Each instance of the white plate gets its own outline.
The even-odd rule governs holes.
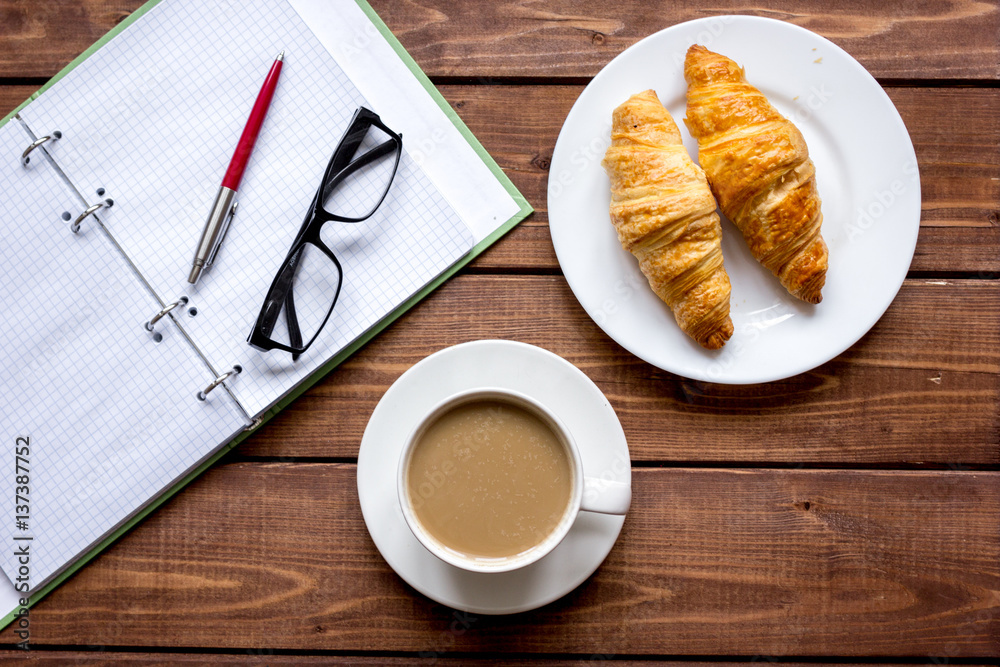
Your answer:
[[[656,367],[693,379],[734,384],[765,382],[785,378],[811,369],[835,357],[863,336],[883,314],[902,285],[914,251],[920,219],[920,188],[916,157],[906,128],[885,92],[860,64],[833,43],[803,28],[776,20],[745,16],[724,16],[686,22],[649,36],[617,56],[592,80],[571,109],[558,138],[550,168],[548,199],[550,232],[559,262],[577,299],[595,322],[624,348]],[[668,307],[653,294],[632,255],[621,248],[609,217],[610,184],[600,162],[610,141],[612,109],[636,93],[653,87],[677,123],[691,156],[697,160],[697,144],[684,127],[686,84],[683,77],[683,60],[688,47],[696,42],[733,59],[744,67],[748,78],[804,135],[816,168],[824,216],[822,232],[829,249],[829,267],[822,303],[813,307],[790,296],[775,278],[754,260],[736,227],[723,218],[723,256],[732,285],[731,311],[735,333],[721,351],[705,351],[679,329]]]
[[[460,610],[481,614],[505,614],[530,610],[554,601],[576,588],[596,570],[615,544],[625,517],[582,512],[566,537],[548,556],[520,570],[502,573],[473,573],[448,565],[425,549],[408,529],[399,506],[396,484],[396,466],[405,438],[419,420],[436,403],[455,392],[489,385],[516,390],[540,401],[557,415],[572,433],[580,449],[585,475],[631,484],[631,467],[625,436],[614,411],[598,387],[577,368],[554,353],[529,345],[510,341],[488,340],[462,344],[436,352],[410,368],[389,388],[373,412],[363,437],[358,458],[358,490],[363,516],[374,543],[387,562],[409,585],[433,600]]]

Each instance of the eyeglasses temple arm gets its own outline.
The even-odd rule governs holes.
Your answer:
[[[292,285],[297,269],[297,265],[301,257],[301,251],[298,251],[289,261],[284,275],[290,276],[290,279],[280,281],[279,285],[274,286],[276,293],[279,289],[283,291],[284,310],[290,346],[297,348],[302,346],[302,336],[295,309]],[[293,361],[297,361],[300,355],[292,352]]]
[[[293,297],[294,291],[289,289],[285,298],[285,308],[286,324],[288,329],[290,346],[296,348],[302,347],[302,337],[295,310]],[[300,355],[297,353],[292,353],[292,360],[297,361]]]
[[[273,286],[267,296],[266,303],[281,301],[287,303],[288,296],[291,292],[291,281],[297,266],[299,260],[301,249],[290,258],[285,270],[281,271]],[[280,310],[268,309],[261,323],[261,332],[266,336],[270,336],[276,323]]]

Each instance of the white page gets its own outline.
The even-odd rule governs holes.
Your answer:
[[[13,612],[17,612],[20,608],[20,600],[26,597],[24,593],[16,589],[13,583],[0,576],[0,617],[4,617]],[[10,632],[13,633],[24,629],[18,628],[16,621]],[[13,641],[18,642],[23,641],[19,635],[12,635],[18,638]]]
[[[13,582],[18,575],[17,538],[30,537],[30,585],[34,589],[71,562],[245,427],[246,418],[222,388],[201,402],[196,394],[213,379],[207,367],[168,318],[157,324],[163,340],[157,344],[142,325],[160,308],[94,220],[86,220],[79,234],[72,234],[62,212],[79,213],[83,205],[37,149],[28,168],[22,168],[18,156],[31,139],[15,119],[0,128],[0,189],[5,193],[0,251],[0,303],[4,303],[0,326],[0,383],[3,405],[0,414],[2,513],[0,567]],[[28,438],[27,473],[16,471],[15,448],[18,438]],[[28,486],[28,512],[18,512],[14,504],[19,486]],[[16,525],[17,516],[26,515],[24,530]]]
[[[239,363],[245,370],[229,384],[248,413],[259,414],[464,255],[474,245],[472,232],[406,151],[388,197],[373,217],[360,225],[327,224],[323,236],[344,265],[343,289],[333,315],[313,347],[295,364],[286,352],[260,353],[245,343],[272,279],[304,217],[329,158],[356,108],[367,102],[287,0],[205,3],[164,0],[23,110],[22,115],[33,128],[60,128],[64,133],[56,158],[71,180],[87,197],[103,187],[116,203],[104,217],[110,231],[165,303],[185,293],[199,314],[180,321],[218,373]],[[264,78],[277,52],[287,51],[277,91],[240,188],[239,209],[215,265],[194,288],[186,282],[196,244],[218,187]]]

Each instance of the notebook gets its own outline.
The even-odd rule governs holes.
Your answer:
[[[11,547],[0,550],[2,612],[16,607],[26,582],[35,601],[197,474],[529,213],[530,208],[366,4],[343,0],[271,0],[253,3],[166,0],[148,3],[59,75],[0,127],[0,185],[5,191],[0,297],[6,308],[0,323],[0,381],[6,398],[0,428],[12,454],[3,461],[5,497],[22,499],[5,505],[0,533]],[[403,153],[389,195],[371,218],[360,225],[326,224],[322,237],[343,264],[343,288],[331,318],[312,347],[295,362],[288,353],[255,351],[245,342],[273,277],[292,242],[334,148],[359,105],[370,108],[403,137]],[[239,208],[213,267],[193,286],[186,281],[193,253],[215,192],[270,63],[281,49],[286,53],[282,76],[238,194]],[[31,151],[27,166],[19,158],[28,143],[58,131],[62,135]],[[109,199],[114,203],[82,219],[77,234],[70,227],[83,210]],[[144,325],[170,304],[183,301],[149,329]],[[199,401],[199,393],[233,369],[238,369]],[[19,460],[13,456],[15,442],[26,454]]]

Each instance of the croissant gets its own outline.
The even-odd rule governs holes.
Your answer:
[[[792,123],[778,113],[759,90],[747,83],[743,69],[727,57],[714,53],[699,45],[692,45],[685,56],[684,73],[688,85],[686,126],[699,144],[699,160],[722,210],[740,229],[754,257],[774,274],[790,294],[804,301],[815,304],[821,301],[828,263],[828,249],[821,235],[822,216],[814,169],[803,136]]]
[[[633,96],[613,111],[612,142],[602,162],[611,182],[610,215],[622,246],[637,258],[641,269],[653,290],[671,309],[682,330],[707,349],[719,349],[732,336],[733,326],[730,316],[730,281],[724,267],[721,249],[721,226],[715,203],[703,172],[689,157],[675,122],[651,89]]]

